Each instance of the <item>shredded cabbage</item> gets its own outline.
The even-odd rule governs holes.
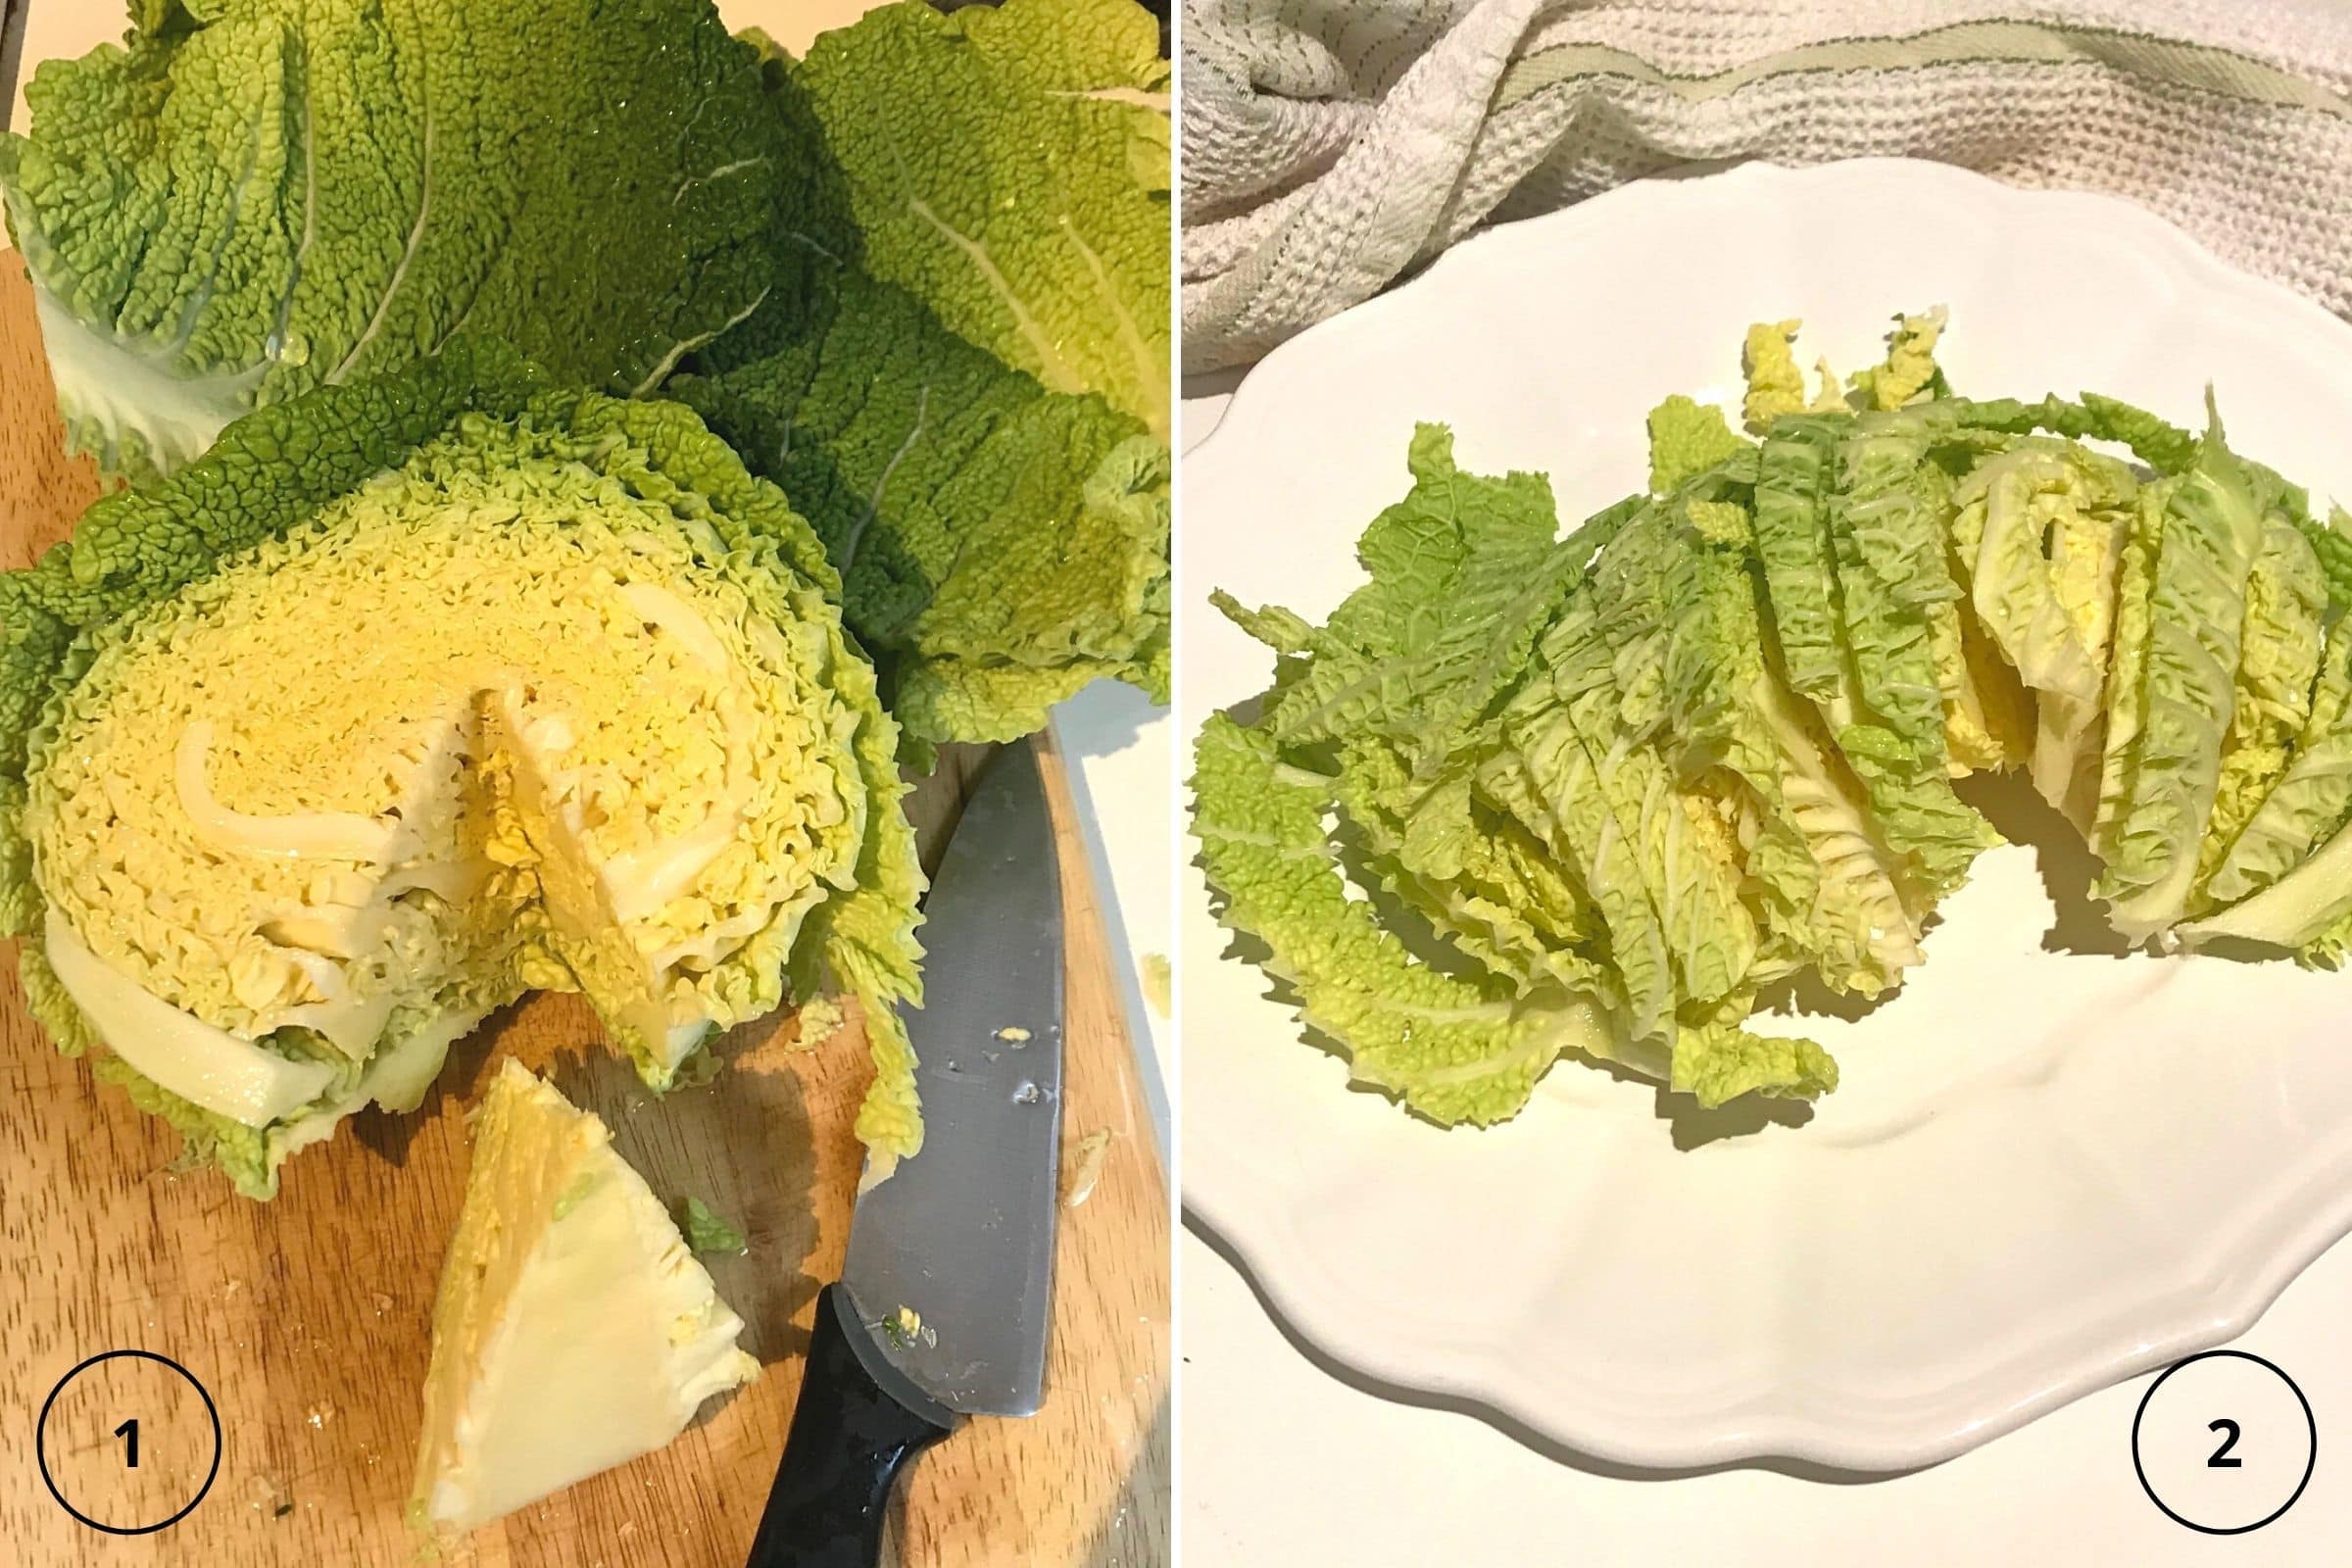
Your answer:
[[[1280,658],[1256,716],[1212,718],[1199,743],[1194,824],[1223,919],[1260,941],[1311,1025],[1349,1058],[1354,1075],[1439,1121],[1492,1122],[1516,1113],[1550,1061],[1567,1053],[1624,1064],[1712,1105],[1746,1093],[1810,1098],[1836,1087],[1837,1066],[1814,1042],[1747,1032],[1759,988],[1803,970],[1834,990],[1879,996],[1919,960],[1936,907],[1998,835],[1951,786],[1973,770],[2020,767],[2100,854],[2114,925],[2130,939],[2251,937],[2326,964],[2352,953],[2352,629],[2338,583],[2345,531],[2314,523],[2302,492],[2228,448],[2217,417],[2200,439],[2110,398],[1975,401],[1952,396],[1933,356],[1945,319],[1936,310],[1898,318],[1883,365],[1809,397],[1789,320],[1748,329],[1743,441],[1722,413],[1677,396],[1651,413],[1648,492],[1606,509],[1563,539],[1543,478],[1461,473],[1444,428],[1414,433],[1409,496],[1372,522],[1357,551],[1370,579],[1318,627],[1282,609],[1213,602]],[[2128,446],[2150,475],[2084,441]]]

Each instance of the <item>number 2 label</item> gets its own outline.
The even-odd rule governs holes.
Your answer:
[[[2227,1419],[2218,1419],[2208,1423],[2208,1431],[2226,1434],[2220,1446],[2215,1449],[2206,1462],[2208,1468],[2242,1468],[2243,1460],[2231,1454],[2231,1450],[2237,1443],[2241,1434],[2237,1422]]]

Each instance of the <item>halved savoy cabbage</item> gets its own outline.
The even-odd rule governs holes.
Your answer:
[[[921,1142],[909,1052],[893,1007],[917,993],[917,865],[875,673],[842,625],[838,578],[803,518],[683,407],[559,388],[504,345],[463,337],[392,376],[323,389],[234,421],[205,457],[163,480],[102,499],[39,564],[0,579],[0,925],[24,938],[23,974],[34,1011],[65,1050],[100,1049],[97,1066],[256,1197],[273,1192],[280,1162],[365,1102],[413,1108],[456,1037],[531,989],[579,990],[651,1086],[668,1087],[717,1030],[838,988],[861,999],[877,1075],[858,1125],[880,1173]]]

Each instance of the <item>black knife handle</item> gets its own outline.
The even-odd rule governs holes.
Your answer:
[[[863,1331],[849,1326],[856,1309],[841,1285],[825,1286],[817,1299],[813,1331],[785,1450],[747,1562],[747,1568],[874,1568],[880,1559],[886,1504],[897,1476],[910,1458],[954,1431],[954,1414],[935,1404],[881,1359]]]

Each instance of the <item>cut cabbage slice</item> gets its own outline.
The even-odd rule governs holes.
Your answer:
[[[475,1113],[472,1165],[436,1302],[411,1518],[420,1528],[465,1531],[673,1441],[707,1398],[756,1379],[760,1364],[735,1345],[744,1322],[725,1305],[647,1182],[612,1150],[606,1124],[508,1058]]]
[[[333,1068],[322,1062],[297,1061],[208,1024],[167,1004],[112,969],[76,938],[69,924],[53,909],[47,917],[44,944],[49,966],[107,1047],[155,1083],[196,1104],[247,1126],[261,1127],[285,1117],[318,1098],[334,1078]]]
[[[289,1024],[310,1028],[363,1061],[395,1007],[421,1007],[462,973],[480,976],[494,1004],[518,995],[534,970],[558,963],[576,978],[652,1083],[664,1085],[709,1023],[736,1021],[720,1000],[685,984],[647,956],[732,920],[739,949],[849,864],[855,842],[824,830],[851,817],[842,769],[828,765],[828,697],[739,634],[732,649],[687,600],[697,564],[681,539],[654,550],[640,516],[580,511],[561,523],[485,515],[476,508],[420,518],[364,507],[225,569],[191,597],[108,638],[76,689],[28,813],[47,898],[64,926],[93,934],[118,971],[210,1026],[249,1039]],[[378,601],[367,657],[328,662],[277,693],[192,675],[201,669],[297,667],[304,649],[326,645],[361,591]],[[467,892],[440,868],[480,862],[496,869]],[[624,527],[636,540],[624,564],[611,556]]]

